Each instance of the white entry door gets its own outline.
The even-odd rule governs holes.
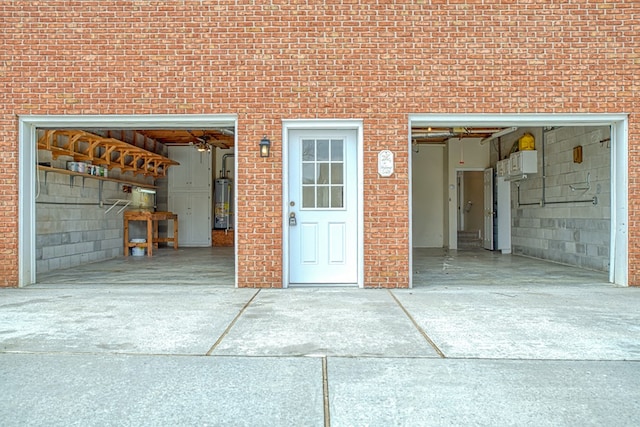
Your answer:
[[[484,169],[484,232],[483,247],[490,250],[494,250],[494,234],[493,230],[494,226],[494,209],[493,186],[493,168]]]
[[[289,130],[289,143],[288,224],[289,230],[289,284],[356,284],[358,280],[358,233],[357,134],[355,130]]]

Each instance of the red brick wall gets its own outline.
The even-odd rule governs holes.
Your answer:
[[[0,77],[3,107],[0,116],[0,286],[17,284],[17,114],[238,114],[238,206],[239,282],[241,286],[281,286],[281,120],[296,118],[364,118],[365,160],[365,281],[367,286],[408,286],[408,237],[407,113],[630,112],[630,283],[640,285],[639,173],[640,124],[638,120],[640,3],[636,0],[506,0],[493,2],[449,0],[372,2],[363,0],[290,1],[223,0],[219,1],[4,1],[0,1],[0,17],[4,27],[0,36]],[[378,150],[391,149],[396,155],[396,173],[391,179],[380,179],[376,172]],[[274,141],[273,156],[268,159],[257,158],[256,144],[265,133]]]

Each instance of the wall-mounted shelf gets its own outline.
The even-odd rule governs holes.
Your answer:
[[[70,176],[72,181],[74,177],[81,177],[84,179],[88,178],[97,180],[102,181],[107,181],[119,183],[121,184],[138,186],[144,188],[148,188],[153,189],[157,188],[157,186],[141,183],[129,180],[126,180],[108,177],[99,176],[57,168],[46,166],[38,165],[38,170],[41,170],[45,172],[45,183],[46,181],[46,173],[56,173]]]
[[[140,174],[156,178],[165,176],[168,168],[179,163],[163,156],[113,138],[107,138],[80,130],[44,130],[38,141],[38,149],[51,151],[54,159],[61,155],[73,157],[77,161],[88,161],[94,164],[103,166],[110,170],[118,167],[122,172],[131,172],[135,175]]]

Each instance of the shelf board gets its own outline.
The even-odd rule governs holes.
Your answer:
[[[80,176],[84,178],[96,179],[96,180],[113,182],[145,188],[155,189],[158,188],[157,186],[133,181],[129,180],[125,180],[116,178],[91,175],[90,174],[77,172],[64,169],[40,165],[38,165],[38,170],[72,176]]]

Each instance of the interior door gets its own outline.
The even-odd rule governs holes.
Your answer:
[[[358,277],[357,263],[359,247],[358,240],[357,134],[355,130],[289,130],[289,181],[288,185],[289,243],[289,284],[356,284]]]
[[[483,246],[485,249],[492,250],[494,249],[494,236],[493,232],[494,226],[494,214],[493,191],[493,168],[484,169],[484,229]]]

